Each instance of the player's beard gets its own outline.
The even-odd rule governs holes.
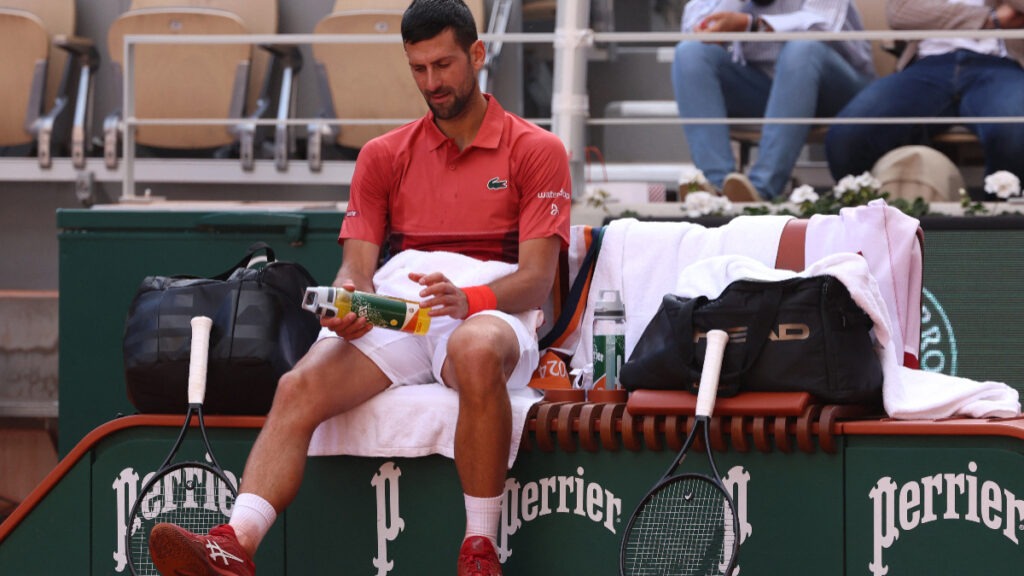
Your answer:
[[[469,80],[460,87],[445,87],[426,95],[427,104],[436,119],[443,120],[450,120],[459,116],[465,109],[477,88],[477,80],[475,76],[469,74]],[[447,93],[452,95],[451,100],[442,105],[437,105],[432,102],[430,98],[430,94],[444,94]]]

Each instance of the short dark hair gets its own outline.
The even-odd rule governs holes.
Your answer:
[[[414,0],[404,13],[401,24],[402,42],[412,44],[435,37],[447,29],[452,29],[459,45],[466,51],[478,40],[476,24],[472,12],[462,0]]]

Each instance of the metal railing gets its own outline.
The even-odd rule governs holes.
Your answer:
[[[585,129],[587,125],[654,124],[727,124],[734,125],[792,124],[847,124],[860,123],[883,124],[925,124],[1014,123],[1024,122],[1024,117],[948,117],[770,118],[667,118],[663,117],[591,118],[586,90],[587,52],[599,44],[654,43],[674,44],[686,40],[710,42],[775,42],[793,40],[867,40],[875,42],[898,39],[909,40],[944,38],[979,38],[1024,39],[1024,30],[963,30],[822,32],[697,33],[633,32],[596,32],[584,27],[589,18],[588,2],[559,2],[555,33],[522,33],[480,34],[484,42],[552,44],[555,54],[551,130],[562,139],[569,153],[575,191],[582,190],[585,158]],[[134,74],[137,61],[135,51],[136,46],[159,44],[204,44],[208,45],[253,44],[397,43],[402,41],[399,35],[364,35],[279,34],[275,35],[127,35],[124,42],[123,123],[124,151],[122,200],[137,200],[135,165],[135,127],[190,124],[199,125],[229,125],[245,121],[256,125],[279,126],[398,124],[409,122],[413,118],[336,118],[246,119],[239,118],[205,119],[190,118],[172,119],[139,118],[135,114]],[[539,124],[548,124],[547,119],[528,119]]]

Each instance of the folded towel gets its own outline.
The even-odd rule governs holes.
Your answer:
[[[886,204],[884,200],[877,199],[864,206],[843,208],[838,215],[815,215],[808,222],[805,256],[808,263],[838,252],[850,252],[860,254],[865,258],[887,304],[889,324],[893,331],[894,346],[901,364],[905,355],[911,358],[915,366],[920,350],[920,329],[922,252],[918,236],[920,225],[919,221]]]
[[[308,452],[309,456],[342,455],[373,457],[418,457],[433,454],[454,458],[454,438],[458,412],[458,396],[456,392],[439,384],[394,387],[380,394],[354,409],[326,421],[315,430]],[[535,390],[528,388],[509,392],[512,409],[512,443],[508,463],[509,469],[515,461],[530,407],[543,396]]]

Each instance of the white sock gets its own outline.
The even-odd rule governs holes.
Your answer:
[[[502,507],[503,494],[492,498],[481,498],[464,495],[465,505],[467,517],[465,537],[476,536],[485,536],[496,546],[499,525]]]
[[[260,496],[250,493],[242,493],[236,498],[230,521],[230,525],[236,532],[240,540],[247,539],[252,543],[253,549],[257,548],[262,540],[269,530],[274,522],[277,514],[273,506]]]

